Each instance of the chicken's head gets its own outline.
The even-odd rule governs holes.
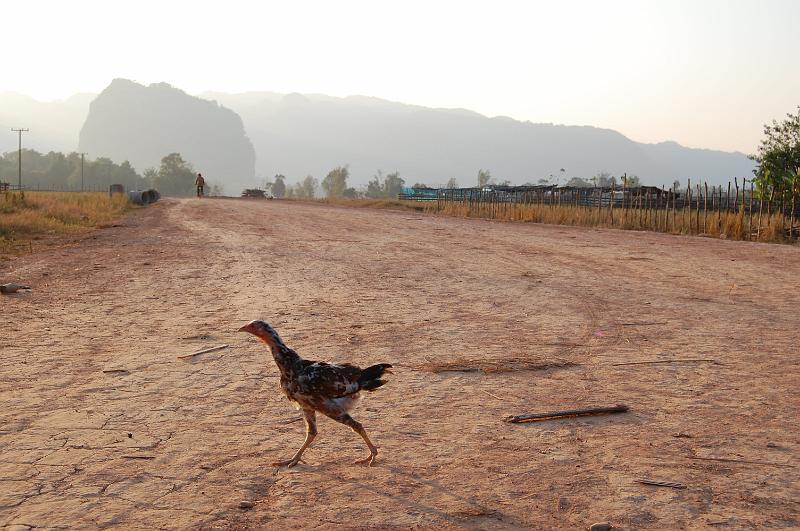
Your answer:
[[[269,324],[262,320],[253,320],[237,330],[241,332],[247,332],[254,335],[270,346],[277,348],[283,344],[277,333]]]

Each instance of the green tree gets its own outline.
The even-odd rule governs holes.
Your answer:
[[[152,167],[145,169],[143,176],[147,182],[149,186],[155,188],[158,175],[158,173],[156,169]]]
[[[399,172],[396,171],[389,174],[385,177],[383,188],[384,192],[384,197],[388,198],[397,199],[397,198],[405,184],[405,181],[399,176]]]
[[[603,171],[592,177],[592,180],[597,187],[605,188],[609,188],[613,185],[616,185],[616,178],[608,172]]]
[[[321,186],[327,197],[335,198],[338,197],[355,197],[356,193],[354,189],[348,189],[347,185],[347,181],[349,177],[349,170],[347,165],[332,169],[323,180]]]
[[[365,192],[365,196],[372,199],[375,199],[383,197],[382,176],[382,171],[378,170],[377,174],[368,182],[367,187]]]
[[[481,188],[487,186],[490,182],[492,177],[490,171],[488,170],[479,169],[477,177],[478,188],[479,187]]]
[[[304,180],[297,183],[293,186],[289,187],[287,191],[287,197],[306,198],[311,198],[315,197],[316,189],[318,182],[313,176],[309,175],[304,178]]]
[[[458,183],[456,179],[454,178],[450,178],[446,184],[446,188],[450,189],[454,189],[458,188]]]
[[[193,189],[196,176],[192,167],[189,163],[185,161],[179,153],[172,153],[161,158],[161,164],[154,182],[154,187],[164,195],[183,196],[191,195]]]
[[[626,186],[629,188],[635,188],[641,186],[640,178],[638,176],[634,175],[627,175],[626,180]]]
[[[786,119],[780,122],[773,120],[772,124],[765,124],[764,129],[765,138],[761,141],[757,153],[750,158],[758,163],[754,172],[756,176],[755,181],[760,191],[771,186],[785,187],[790,186],[792,182],[800,173],[800,106],[798,106],[797,114],[788,113]]]
[[[287,188],[285,182],[285,176],[281,174],[277,174],[274,178],[274,182],[271,184],[270,189],[272,195],[276,198],[281,198],[285,196]]]
[[[566,186],[573,187],[579,187],[581,188],[586,187],[590,187],[593,185],[586,179],[576,177],[572,177],[566,184]]]
[[[299,186],[302,192],[302,197],[310,198],[314,198],[316,194],[316,190],[318,185],[318,181],[312,175],[307,175]]]

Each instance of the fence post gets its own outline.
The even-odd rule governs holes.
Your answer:
[[[759,211],[757,225],[756,237],[757,241],[760,241],[760,234],[764,202],[763,200],[764,190],[762,186],[760,193],[759,202]]]
[[[691,192],[690,179],[687,179],[687,190],[684,198],[683,205],[683,220],[684,227],[686,224],[686,218],[687,202],[691,203],[690,202],[691,198]],[[689,214],[691,217],[691,210],[689,207]],[[691,218],[689,221],[689,230],[691,223]],[[690,229],[689,231],[686,233],[690,233]]]
[[[626,202],[627,180],[627,175],[625,172],[622,177],[623,182],[622,195],[622,227],[625,228],[627,221],[627,207]]]
[[[602,192],[602,188],[596,188],[598,196],[597,201],[597,225],[600,225],[601,221],[601,214]]]
[[[676,209],[677,189],[677,185],[673,184],[673,189],[671,193],[672,205],[672,231],[675,232],[676,230]]]
[[[639,220],[639,229],[645,227],[647,222],[646,213],[646,192],[640,189],[638,200]]]
[[[737,218],[737,222],[741,228],[742,233],[741,235],[741,239],[744,239],[744,234],[743,234],[745,222],[744,219],[745,208],[744,193],[744,189],[745,183],[743,178],[742,188],[741,205],[739,205],[739,190],[738,179],[735,178],[734,182],[736,190],[736,195],[734,203],[734,211]]]
[[[748,239],[752,239],[752,226],[753,208],[754,186],[754,181],[750,180],[751,185],[749,201],[749,212],[748,235]]]
[[[729,180],[728,185],[726,197],[726,213],[730,211],[730,198],[731,184]]]
[[[794,228],[796,205],[797,173],[800,173],[800,167],[792,179],[792,196],[791,205],[790,228],[790,240],[794,235]]]
[[[610,214],[610,224],[612,228],[614,225],[613,211],[615,198],[615,182],[612,181],[611,185],[610,206],[609,210]]]
[[[775,190],[775,185],[772,185],[770,191],[767,204],[767,222],[766,226],[769,227],[771,226],[772,209]]]
[[[702,197],[702,189],[699,183],[696,185],[697,191],[697,199],[696,218],[695,222],[696,234],[700,235],[699,221],[700,217],[700,204]]]

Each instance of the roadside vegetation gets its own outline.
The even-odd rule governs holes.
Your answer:
[[[73,152],[66,154],[58,152],[40,153],[34,150],[24,149],[22,155],[24,174],[23,186],[28,190],[57,191],[75,191],[79,190],[102,191],[107,190],[111,184],[121,184],[128,190],[155,188],[163,195],[185,197],[192,196],[195,192],[195,181],[196,173],[191,163],[185,160],[180,153],[171,153],[162,157],[159,168],[146,168],[141,176],[127,160],[118,164],[110,159],[103,157],[82,160],[80,153]],[[15,185],[17,180],[19,160],[19,151],[11,151],[0,155],[0,183]],[[221,195],[223,189],[219,183],[206,181],[208,195]]]
[[[755,240],[765,242],[785,242],[790,240],[788,229],[793,220],[783,213],[748,211],[742,206],[736,211],[659,208],[615,208],[550,204],[529,204],[455,201],[457,202],[443,202],[437,207],[436,201],[429,204],[428,211],[450,216],[577,226],[660,232],[688,235],[698,235],[737,240]]]
[[[0,195],[0,254],[19,254],[32,248],[32,241],[54,236],[78,233],[112,223],[118,220],[133,208],[124,194],[115,194],[110,197],[108,193],[96,192],[5,192]]]

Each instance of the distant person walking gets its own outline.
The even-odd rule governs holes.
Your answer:
[[[204,196],[204,189],[205,181],[201,174],[202,173],[198,173],[196,179],[195,186],[196,184],[196,189],[197,197],[200,198]]]

